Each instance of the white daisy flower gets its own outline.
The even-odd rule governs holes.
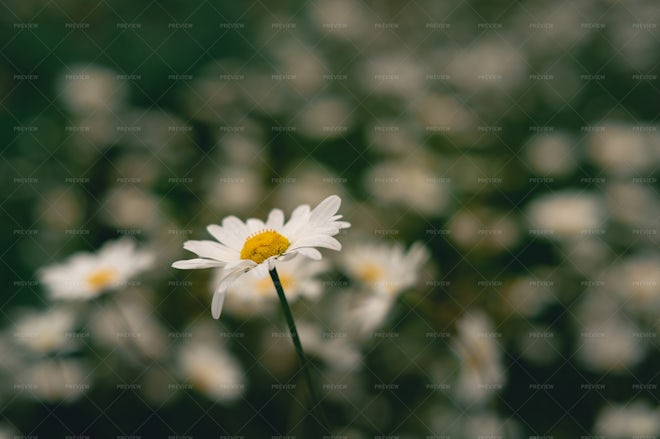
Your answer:
[[[206,240],[201,241],[189,240],[184,243],[184,248],[197,254],[199,258],[173,262],[172,267],[180,269],[194,269],[222,267],[225,275],[214,293],[212,304],[212,314],[215,319],[219,318],[227,289],[238,278],[243,274],[254,269],[264,275],[275,267],[276,262],[290,259],[299,254],[318,261],[323,257],[316,247],[321,247],[337,250],[341,250],[341,245],[333,236],[339,233],[340,229],[350,227],[350,223],[339,221],[342,215],[336,215],[342,200],[334,194],[322,201],[316,208],[312,209],[307,205],[302,205],[294,209],[288,222],[284,223],[284,213],[279,209],[273,209],[269,214],[266,222],[252,218],[244,222],[232,215],[223,219],[222,226],[213,224],[208,226],[207,230],[218,242]]]
[[[91,388],[92,373],[84,363],[74,359],[53,359],[49,358],[25,365],[16,375],[13,390],[18,393],[52,403],[60,401],[73,402],[81,396]]]
[[[32,351],[38,353],[46,354],[57,351],[64,350],[73,346],[75,342],[71,336],[76,321],[76,317],[73,309],[56,307],[37,312],[32,311],[25,314],[14,324],[13,336],[16,343],[26,347]]]
[[[224,307],[233,314],[241,316],[249,316],[264,313],[272,309],[277,302],[277,296],[271,278],[260,270],[254,270],[240,278],[228,288],[227,298]],[[322,261],[315,263],[303,258],[296,258],[278,263],[278,275],[288,301],[292,302],[301,297],[314,300],[319,298],[323,290],[322,283],[316,276],[326,270],[328,266]],[[227,275],[224,269],[217,269],[212,283],[217,286]]]
[[[91,299],[106,291],[126,285],[129,279],[149,268],[153,264],[154,255],[150,252],[136,249],[135,242],[129,239],[123,238],[112,242],[107,243],[96,253],[79,252],[69,257],[67,261],[44,268],[39,273],[40,280],[45,286],[51,298],[56,299]]]
[[[176,363],[178,376],[187,382],[195,389],[215,401],[225,403],[233,401],[242,396],[246,390],[247,378],[241,365],[231,352],[227,349],[225,341],[219,335],[217,328],[206,322],[188,327],[185,333],[189,336],[182,340],[177,349]]]
[[[373,335],[375,330],[381,326],[386,319],[395,302],[395,297],[381,294],[373,294],[369,293],[361,294],[359,293],[349,298],[342,304],[341,321],[340,326],[346,328],[352,336],[362,341]]]
[[[660,407],[653,407],[643,400],[630,401],[625,404],[616,404],[610,403],[600,411],[595,422],[594,430],[596,434],[613,439],[634,438],[652,438],[657,437],[660,433]]]
[[[394,296],[414,285],[418,280],[420,270],[429,257],[429,251],[419,242],[415,242],[406,253],[404,246],[398,243],[392,245],[385,243],[363,244],[347,249],[343,254],[340,262],[347,274],[352,278],[360,282],[375,292],[390,296]]]
[[[192,386],[212,399],[221,402],[230,402],[242,396],[245,391],[245,377],[238,361],[227,350],[202,342],[193,342],[180,346],[178,362],[182,375]]]
[[[501,359],[501,349],[496,339],[500,334],[494,331],[491,320],[481,311],[463,316],[457,323],[457,335],[452,344],[453,349],[461,361],[461,367],[456,386],[456,394],[463,402],[475,404],[486,401],[505,384],[506,378]]]

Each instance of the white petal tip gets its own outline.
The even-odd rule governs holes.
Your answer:
[[[225,296],[227,290],[224,290],[220,287],[215,293],[213,297],[212,304],[212,315],[214,319],[218,320],[221,314]]]

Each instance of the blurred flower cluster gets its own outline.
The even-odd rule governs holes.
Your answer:
[[[10,0],[3,18],[4,54],[0,72],[5,138],[0,167],[4,235],[1,270],[6,281],[0,338],[0,437],[163,437],[305,437],[306,390],[271,279],[262,269],[246,273],[229,286],[220,321],[209,314],[213,292],[229,273],[222,269],[175,271],[171,263],[188,257],[181,244],[206,237],[206,227],[227,217],[264,218],[276,207],[289,217],[298,205],[312,205],[336,193],[342,200],[341,214],[353,225],[338,232],[341,252],[324,252],[322,261],[298,257],[277,264],[330,423],[324,437],[380,438],[647,438],[660,436],[659,362],[660,284],[657,88],[659,10],[652,0],[539,2],[531,0],[508,5],[483,2],[319,0],[222,6],[212,3],[142,6]]]

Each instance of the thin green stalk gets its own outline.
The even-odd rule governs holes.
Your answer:
[[[276,268],[272,268],[269,272],[281,303],[285,318],[289,327],[289,330],[305,376],[308,389],[313,401],[314,407],[319,415],[320,421],[317,419],[324,431],[327,431],[328,423],[320,404],[321,400],[319,398],[314,385],[308,365],[308,360],[304,352],[292,314],[278,275]]]

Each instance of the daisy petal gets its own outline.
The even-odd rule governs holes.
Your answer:
[[[214,319],[219,319],[222,309],[226,292],[230,285],[239,277],[246,272],[243,270],[238,270],[230,273],[224,278],[216,289],[213,296],[212,305],[212,315]]]
[[[284,262],[294,258],[298,253],[298,250],[294,250],[294,251],[286,253],[277,258],[278,263],[279,261]]]
[[[212,315],[214,319],[218,319],[220,316],[224,302],[226,294],[226,289],[222,290],[221,291],[219,287],[214,293],[212,300]]]
[[[216,240],[230,248],[236,250],[240,250],[243,244],[243,242],[236,237],[236,235],[230,233],[224,228],[218,225],[212,224],[207,226],[207,230]]]
[[[184,243],[184,249],[188,250],[195,253],[200,257],[212,259],[225,262],[237,259],[239,255],[236,251],[229,248],[224,245],[217,242],[205,240],[189,240]]]
[[[309,247],[305,247],[307,248],[300,248],[294,251],[313,260],[321,260],[322,258],[322,254],[317,249]]]
[[[260,231],[264,229],[265,225],[263,221],[253,218],[249,218],[246,222],[248,230],[250,235]]]
[[[315,235],[313,236],[305,237],[293,243],[290,247],[291,250],[296,250],[305,247],[322,247],[327,248],[338,251],[341,250],[341,244],[335,239],[329,236],[325,235]]]
[[[341,204],[341,200],[337,195],[333,195],[328,197],[320,203],[317,207],[313,209],[310,215],[309,222],[314,225],[323,223],[328,221],[338,211]]]
[[[244,241],[249,234],[248,228],[241,220],[234,216],[229,216],[223,219],[222,226],[226,233],[234,236],[240,241]]]
[[[294,209],[291,215],[290,221],[294,219],[300,218],[304,217],[308,215],[310,211],[310,207],[307,205],[300,205]]]
[[[266,261],[264,263],[258,265],[254,268],[255,272],[255,276],[260,277],[264,277],[268,275],[269,266],[271,262],[275,262],[275,260],[274,259],[267,261],[269,263],[265,263]]]
[[[266,224],[267,227],[277,230],[281,229],[284,223],[284,215],[281,209],[273,209],[269,214]]]
[[[222,267],[223,263],[213,260],[207,259],[198,258],[194,259],[184,260],[175,261],[172,265],[173,268],[182,269],[201,269],[217,267]]]
[[[232,261],[227,263],[224,267],[224,269],[228,271],[232,271],[240,269],[253,269],[256,264],[254,261],[246,259],[239,259],[241,260]]]

